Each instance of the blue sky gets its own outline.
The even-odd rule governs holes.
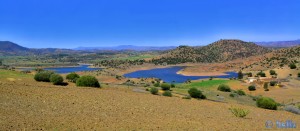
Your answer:
[[[300,0],[0,0],[0,40],[7,40],[15,42],[25,47],[38,48],[52,47],[65,48],[74,48],[80,46],[87,46],[91,47],[96,46],[135,45],[173,46],[182,45],[205,45],[220,39],[239,39],[247,41],[267,41],[292,40],[300,38]]]

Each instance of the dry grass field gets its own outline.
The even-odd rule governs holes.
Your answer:
[[[253,106],[249,106],[232,103],[227,103],[215,102],[207,100],[198,100],[194,99],[190,100],[183,99],[179,97],[166,97],[144,93],[135,92],[130,88],[120,86],[110,85],[100,89],[96,88],[75,87],[71,84],[67,86],[54,86],[49,83],[36,82],[32,79],[32,75],[25,75],[17,73],[13,73],[1,70],[0,85],[0,130],[266,130],[265,123],[268,119],[274,122],[278,120],[282,121],[291,120],[297,124],[297,129],[299,129],[300,119],[299,115],[280,110],[275,111],[258,108]],[[245,109],[250,110],[250,114],[244,118],[235,117],[229,110],[230,107],[239,107]]]

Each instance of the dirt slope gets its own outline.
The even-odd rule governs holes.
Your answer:
[[[14,81],[8,81],[0,80],[0,130],[19,130],[23,129],[30,130],[34,129],[41,130],[48,130],[52,129],[63,130],[261,130],[265,129],[265,123],[268,119],[274,121],[279,120],[283,121],[287,120],[291,120],[300,125],[300,117],[294,114],[282,111],[276,111],[266,110],[254,107],[213,102],[205,100],[189,100],[173,97],[172,98],[141,93],[134,92],[130,89],[122,88],[106,88],[102,89],[86,88],[52,86],[41,83],[23,84],[22,82]],[[250,114],[244,119],[234,117],[228,109],[230,106],[246,108],[250,110]]]

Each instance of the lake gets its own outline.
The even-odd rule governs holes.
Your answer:
[[[70,67],[58,67],[44,68],[44,70],[50,70],[55,72],[59,74],[64,74],[74,72],[88,71],[92,71],[102,69],[100,68],[89,68],[89,65],[78,65],[80,66]],[[34,68],[21,68],[21,70],[31,70]]]
[[[175,73],[177,72],[184,68],[185,67],[176,66],[174,67],[162,68],[158,68],[147,70],[143,70],[137,71],[123,75],[128,78],[159,78],[166,82],[170,83],[174,81],[176,82],[174,83],[182,83],[188,80],[192,80],[205,79],[210,78],[211,76],[186,76],[179,74]],[[212,77],[219,78],[230,78],[234,77],[237,78],[238,74],[235,72],[224,72],[228,75],[217,76],[213,76]]]

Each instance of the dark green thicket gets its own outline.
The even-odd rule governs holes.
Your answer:
[[[260,98],[256,101],[256,105],[261,108],[273,110],[277,110],[277,104],[273,99],[266,97],[262,97]]]
[[[76,80],[81,77],[77,74],[73,72],[73,73],[68,74],[66,77],[67,80],[71,82],[76,83]]]
[[[76,84],[77,86],[92,87],[100,87],[100,85],[97,79],[93,76],[84,76],[80,77],[80,78],[76,80]]]
[[[53,73],[54,75],[54,72],[50,71],[41,71],[43,72],[39,72],[35,74],[34,78],[36,81],[49,82],[50,82],[50,78]]]
[[[190,88],[188,91],[189,95],[193,98],[207,99],[206,98],[206,96],[202,94],[202,92],[196,88]]]
[[[59,85],[63,83],[63,77],[61,75],[57,74],[52,74],[50,77],[50,82],[51,82],[55,85]]]
[[[220,86],[219,84],[218,90],[220,91],[227,92],[231,92],[231,89],[228,85],[222,84]]]
[[[296,69],[298,67],[293,63],[292,63],[289,65],[290,69]]]
[[[162,83],[161,86],[162,90],[170,90],[171,85],[167,83]]]
[[[255,91],[256,89],[257,88],[253,85],[252,85],[248,87],[248,90],[251,91]]]

